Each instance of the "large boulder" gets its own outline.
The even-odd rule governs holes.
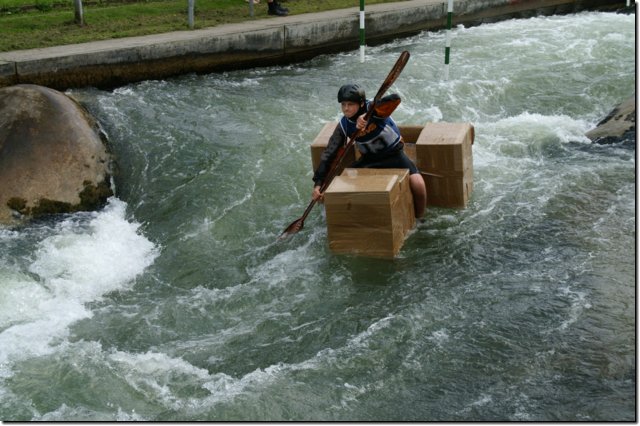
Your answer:
[[[606,144],[622,142],[635,145],[636,137],[636,124],[635,115],[636,108],[635,95],[616,107],[593,129],[586,133],[586,136],[594,142],[602,144]]]
[[[11,224],[17,220],[49,214],[98,209],[112,193],[110,182],[110,172],[111,160],[104,135],[95,121],[81,105],[62,93],[45,87],[33,85],[16,85],[0,89],[0,223]]]

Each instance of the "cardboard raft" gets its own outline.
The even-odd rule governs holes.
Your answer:
[[[347,169],[338,171],[338,175],[325,192],[325,205],[330,249],[335,252],[359,254],[376,257],[394,257],[399,251],[408,232],[415,224],[412,194],[409,187],[408,169]],[[405,145],[405,151],[421,172],[427,186],[427,207],[465,208],[473,190],[472,145],[474,141],[474,127],[469,123],[427,123],[423,126],[399,126]],[[317,168],[320,158],[338,122],[330,122],[325,125],[311,145],[311,152],[313,171]],[[351,148],[341,166],[347,167],[360,156],[356,148]]]
[[[340,176],[336,176],[325,192],[324,200],[329,244],[331,250],[337,253],[363,254],[368,256],[389,258],[397,255],[407,234],[413,227],[415,223],[413,199],[409,186],[409,174],[407,169],[352,169],[346,168]]]

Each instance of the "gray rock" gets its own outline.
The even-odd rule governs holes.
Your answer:
[[[0,89],[0,224],[14,224],[18,220],[55,213],[62,213],[96,209],[102,206],[113,193],[110,182],[111,157],[108,151],[105,137],[96,122],[84,108],[69,97],[57,91],[37,85],[16,85]]]
[[[608,144],[622,142],[629,143],[635,145],[636,137],[636,121],[635,116],[636,114],[635,93],[634,96],[616,107],[593,129],[586,133],[586,136],[594,142],[601,144]]]

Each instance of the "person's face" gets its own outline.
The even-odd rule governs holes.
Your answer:
[[[360,104],[356,102],[350,101],[344,101],[342,102],[341,103],[341,108],[342,112],[347,118],[351,119],[358,111],[360,107]]]

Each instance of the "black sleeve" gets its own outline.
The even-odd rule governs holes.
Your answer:
[[[342,127],[338,124],[329,140],[327,146],[323,152],[320,159],[320,163],[314,174],[313,179],[314,183],[321,186],[326,176],[339,149],[346,141],[346,137],[342,130]]]

